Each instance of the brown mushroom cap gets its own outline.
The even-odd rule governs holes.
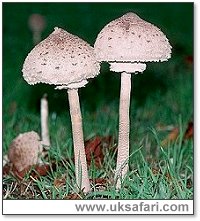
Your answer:
[[[159,28],[145,21],[135,14],[133,13],[128,13],[117,19],[112,21],[104,27],[98,35],[94,47],[96,56],[98,61],[116,62],[142,62],[163,61],[168,60],[171,56],[171,47],[166,37]]]
[[[14,139],[10,145],[9,150],[8,157],[15,167],[19,172],[25,169],[29,166],[35,165],[38,161],[38,155],[41,153],[42,149],[40,138],[38,134],[36,132],[32,131],[31,132],[27,132],[19,135]]]
[[[100,67],[99,63],[96,60],[94,54],[94,49],[86,42],[78,37],[71,34],[60,28],[55,28],[54,32],[41,42],[30,52],[25,60],[23,67],[23,77],[29,84],[44,83],[57,85],[61,88],[66,87],[70,87],[70,84],[80,87],[87,83],[86,79],[90,78],[94,78],[99,73]],[[81,83],[83,80],[84,84]]]
[[[43,31],[46,25],[46,22],[45,17],[39,14],[34,14],[30,15],[28,22],[29,26],[29,27],[32,31],[41,32]]]

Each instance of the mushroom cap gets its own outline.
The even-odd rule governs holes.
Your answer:
[[[167,38],[160,29],[150,23],[145,21],[135,14],[130,12],[117,19],[112,21],[105,26],[98,35],[94,47],[96,56],[98,61],[117,62],[145,62],[160,61],[164,61],[168,60],[171,56],[171,46]]]
[[[34,32],[41,32],[45,29],[46,23],[45,17],[39,14],[31,14],[28,21],[29,28]]]
[[[42,148],[40,138],[38,134],[36,132],[32,131],[31,132],[27,132],[22,134],[19,134],[11,143],[9,147],[9,151],[8,156],[9,160],[12,162],[15,167],[19,172],[25,169],[29,166],[35,165],[38,161],[38,155],[42,152]]]
[[[62,87],[68,87],[68,85],[78,83],[80,86],[80,82],[89,78],[93,78],[98,74],[100,69],[100,65],[97,61],[94,54],[94,49],[88,43],[76,36],[75,36],[60,28],[55,28],[55,30],[44,40],[34,47],[25,60],[22,71],[24,79],[30,84],[43,83],[49,84],[53,84]]]

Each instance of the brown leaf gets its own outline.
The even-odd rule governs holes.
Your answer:
[[[193,122],[190,121],[188,124],[187,128],[184,135],[184,140],[187,139],[193,138]]]
[[[66,177],[64,176],[60,178],[56,178],[54,181],[54,185],[57,189],[58,188],[65,185],[66,183]]]
[[[18,171],[15,166],[12,166],[12,167],[11,171],[10,171],[12,175],[13,175],[20,180],[22,180],[25,176],[31,169],[31,166],[29,166],[23,170],[22,171]]]
[[[100,167],[100,165],[103,159],[103,155],[101,143],[101,138],[99,137],[95,137],[94,139],[86,141],[85,143],[85,147],[86,157],[88,165],[90,165],[92,160],[93,158],[94,160],[95,166]]]
[[[50,170],[51,166],[46,164],[40,165],[29,166],[23,170],[22,171],[18,171],[15,166],[9,163],[3,167],[3,175],[7,175],[11,174],[12,175],[20,180],[24,180],[22,179],[30,172],[31,172],[31,176],[35,178],[36,179],[40,177],[41,176],[45,176]]]
[[[40,165],[35,165],[34,167],[34,171],[30,174],[35,178],[37,178],[41,176],[46,176],[50,170],[51,168],[49,164],[44,164]]]
[[[97,178],[93,180],[91,178],[91,182],[92,180],[94,184],[99,185],[103,185],[107,183],[107,179],[103,178]]]
[[[110,145],[112,141],[112,137],[111,136],[105,137],[96,136],[96,137],[87,141],[85,141],[85,147],[86,157],[88,165],[90,165],[92,161],[93,158],[95,165],[95,166],[99,168],[102,165],[104,157],[103,148],[108,148]]]
[[[168,135],[161,143],[162,146],[166,146],[168,143],[176,140],[179,134],[179,128],[175,127]]]

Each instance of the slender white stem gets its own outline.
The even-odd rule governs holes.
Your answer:
[[[79,102],[78,89],[68,89],[68,95],[70,110],[71,119],[72,123],[72,127],[73,139],[74,149],[75,167],[75,171],[76,179],[78,186],[85,192],[87,192],[91,191],[89,179],[88,174],[86,158],[84,144],[84,140],[82,126],[82,120],[80,106]]]
[[[116,187],[118,190],[121,186],[121,180],[123,180],[128,170],[129,147],[129,111],[130,103],[131,83],[131,74],[129,74],[125,72],[124,71],[121,75],[121,89],[120,96],[119,117],[119,128],[118,143],[117,164],[115,178],[116,182],[117,181]]]
[[[51,146],[50,145],[49,131],[48,126],[48,102],[46,96],[43,96],[42,100],[41,98],[41,130],[42,144],[46,146],[47,147]]]

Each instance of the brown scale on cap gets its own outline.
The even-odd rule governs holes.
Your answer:
[[[41,42],[30,52],[25,60],[23,67],[23,76],[26,81],[30,84],[43,83],[49,84],[53,84],[61,88],[66,87],[71,84],[80,84],[80,82],[85,81],[89,78],[94,78],[99,72],[100,67],[94,56],[93,48],[87,43],[83,40],[76,36],[71,34],[64,30],[60,28],[55,28],[54,32]]]
[[[32,131],[31,132],[27,132],[19,135],[14,139],[10,145],[9,150],[8,157],[11,162],[19,172],[25,169],[30,166],[37,164],[39,155],[42,151],[42,148],[39,135],[36,132]]]

